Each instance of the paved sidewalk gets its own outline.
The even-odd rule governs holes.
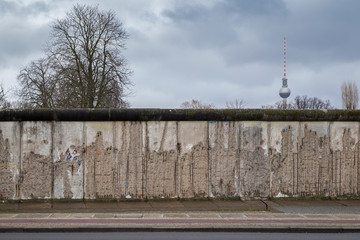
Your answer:
[[[262,211],[267,210],[267,204],[264,202],[259,200],[253,201],[246,201],[234,200],[230,201],[210,200],[186,200],[182,201],[170,200],[167,201],[155,200],[153,201],[72,201],[68,202],[64,201],[60,201],[36,202],[32,201],[0,203],[0,212],[16,212],[20,213],[25,212],[43,213],[52,212],[68,212],[72,213],[101,212],[162,212],[173,211],[171,212],[184,211]]]
[[[13,231],[231,231],[284,232],[360,232],[360,213],[349,213],[350,210],[360,210],[360,201],[291,201],[277,200],[264,202],[260,201],[162,201],[136,202],[93,202],[61,203],[65,205],[54,204],[52,208],[44,203],[20,203],[15,210],[14,205],[8,204],[0,205],[0,232]],[[335,212],[329,213],[330,209],[336,208]],[[74,208],[78,205],[84,208]],[[266,210],[267,204],[271,210]],[[310,212],[316,210],[316,213]]]

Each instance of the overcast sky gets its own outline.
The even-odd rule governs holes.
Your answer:
[[[282,84],[281,80],[283,73],[283,36],[287,37],[287,74],[289,87],[292,92],[289,100],[300,94],[327,99],[336,107],[341,108],[341,95],[340,86],[343,81],[356,81],[359,86],[360,74],[360,0],[354,0],[117,0],[86,1],[56,0],[0,0],[0,79],[6,90],[16,89],[18,71],[24,66],[43,55],[42,48],[46,43],[50,29],[50,24],[57,18],[62,19],[75,3],[98,4],[101,10],[114,10],[130,35],[124,55],[129,60],[129,66],[134,72],[131,79],[134,84],[132,96],[127,98],[133,108],[177,108],[183,101],[195,99],[214,104],[219,108],[225,107],[226,102],[242,98],[249,108],[259,108],[263,105],[272,104],[281,99],[278,94]]]

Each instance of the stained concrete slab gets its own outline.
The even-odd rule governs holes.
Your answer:
[[[118,206],[117,202],[85,202],[86,208],[99,209],[113,209],[118,208]]]
[[[41,209],[51,209],[52,207],[52,206],[51,202],[42,202],[36,203],[28,202],[24,202],[20,204],[19,205],[18,209],[30,210]]]
[[[53,209],[61,210],[72,209],[85,209],[86,207],[84,203],[85,202],[81,202],[75,201],[77,202],[54,202],[53,205]]]
[[[339,200],[341,201],[336,201],[336,202],[345,206],[359,206],[360,208],[360,200]]]
[[[218,207],[211,201],[181,201],[181,203],[185,208],[190,209],[217,209]]]
[[[144,201],[138,202],[124,202],[120,201],[116,203],[118,204],[117,205],[120,210],[123,209],[130,209],[139,210],[150,209],[152,208],[150,204],[147,202],[142,202]]]
[[[276,203],[280,206],[305,206],[303,207],[312,206],[341,206],[343,205],[336,201],[326,200],[285,200],[277,199],[272,202]]]
[[[160,201],[158,202],[149,202],[150,206],[153,208],[161,209],[163,208],[180,209],[184,209],[184,206],[181,202],[177,201]]]
[[[16,210],[20,207],[17,206],[20,205],[16,202],[9,202],[11,203],[5,202],[7,203],[0,203],[0,210]]]
[[[215,205],[221,208],[230,209],[252,210],[266,210],[266,206],[263,202],[259,201],[246,201],[248,202],[240,201],[227,201],[216,200],[212,201]]]

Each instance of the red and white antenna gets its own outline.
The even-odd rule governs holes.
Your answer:
[[[284,75],[282,79],[282,87],[279,92],[280,97],[283,98],[283,107],[285,110],[287,106],[286,102],[286,99],[289,97],[291,92],[289,88],[288,87],[286,75],[286,37],[284,37]]]
[[[284,37],[284,78],[286,78],[286,37]]]

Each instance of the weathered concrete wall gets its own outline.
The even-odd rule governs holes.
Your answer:
[[[359,147],[360,121],[233,121],[65,121],[0,121],[0,199],[46,199],[149,198],[235,197],[248,198],[314,196],[337,197],[341,196],[358,197],[360,192],[360,166]]]

